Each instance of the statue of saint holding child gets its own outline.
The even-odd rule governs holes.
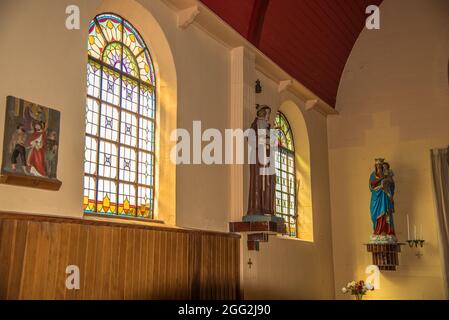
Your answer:
[[[393,215],[395,211],[394,198],[395,189],[394,174],[390,167],[389,163],[382,159],[375,159],[375,169],[371,174],[369,182],[369,186],[371,193],[370,209],[373,226],[373,235],[371,236],[370,243],[396,243],[397,241],[395,233]]]

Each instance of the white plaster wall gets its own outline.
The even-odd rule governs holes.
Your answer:
[[[381,29],[374,31],[363,30],[350,56],[344,71],[337,97],[337,109],[341,115],[329,118],[328,124],[333,238],[336,294],[338,298],[350,297],[341,295],[340,288],[351,280],[365,279],[365,267],[371,263],[371,257],[362,244],[368,241],[372,229],[369,213],[370,193],[368,187],[368,178],[373,169],[374,157],[386,157],[396,174],[396,230],[400,241],[406,240],[406,213],[410,216],[412,226],[422,224],[424,237],[426,241],[421,259],[415,256],[416,251],[404,246],[399,258],[401,263],[397,272],[381,272],[381,290],[369,294],[367,298],[380,299],[443,299],[442,283],[431,181],[429,149],[439,147],[447,147],[449,143],[449,100],[448,77],[449,39],[449,2],[445,0],[385,0],[381,7]]]

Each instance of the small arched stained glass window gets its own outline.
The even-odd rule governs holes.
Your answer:
[[[155,92],[156,82],[153,65],[149,51],[138,31],[126,20],[116,15],[107,13],[96,16],[89,25],[88,48],[86,122],[84,174],[84,198],[83,207],[85,213],[90,213],[147,218],[153,218],[155,145]]]
[[[291,128],[284,114],[278,112],[275,118],[275,127],[278,139],[278,149],[275,155],[276,163],[276,215],[283,218],[286,223],[288,235],[292,237],[298,237],[297,222],[296,189],[295,153],[293,137]]]

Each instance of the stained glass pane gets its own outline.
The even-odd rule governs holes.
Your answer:
[[[83,207],[85,212],[153,218],[153,206],[155,130],[155,81],[153,64],[147,48],[142,38],[129,22],[111,14],[100,14],[89,25],[87,77],[86,130],[84,172],[85,170]]]
[[[141,98],[140,107],[140,114],[146,117],[148,117],[154,119],[155,111],[155,100],[154,93],[152,88],[147,86],[142,86],[140,92],[140,100]]]
[[[139,125],[139,148],[142,149],[154,152],[154,125],[152,121],[142,118],[140,118]]]
[[[87,86],[88,92],[87,90],[88,95],[92,96],[99,99],[100,91],[101,69],[101,65],[93,61],[89,61],[88,64],[88,68],[87,72],[88,72]]]
[[[153,209],[152,207],[153,203],[153,191],[151,188],[145,187],[139,187],[139,193],[138,191],[139,196],[138,201],[138,212],[139,216],[144,217],[148,217],[151,211],[152,213]]]
[[[97,101],[89,98],[87,99],[86,110],[86,115],[85,119],[86,125],[86,133],[90,134],[91,135],[98,135],[99,107],[99,105]]]
[[[121,81],[119,73],[107,68],[103,68],[102,91],[102,95],[101,99],[114,105],[119,106],[120,99],[120,95]]]
[[[116,183],[113,181],[100,179],[98,180],[97,205],[97,212],[100,213],[112,213],[112,214],[116,213],[117,207],[117,192]]]
[[[105,49],[103,53],[103,61],[109,65],[119,70],[121,69],[122,55],[122,47],[121,43],[113,42],[108,45]]]
[[[123,58],[122,63],[123,61],[122,69],[123,67],[122,71],[127,74],[131,75],[134,77],[139,78],[139,68],[136,61],[134,56],[130,50],[126,47],[123,47]]]
[[[134,185],[120,183],[119,186],[119,202],[118,213],[120,214],[136,216],[136,190]]]
[[[121,143],[126,144],[126,145],[135,147],[137,143],[137,116],[128,112],[122,111],[121,114],[121,118],[120,139]]]
[[[134,183],[136,179],[136,154],[135,150],[125,147],[121,147],[120,150],[120,166],[119,177],[121,181],[133,182]]]
[[[149,83],[154,85],[154,74],[153,65],[151,59],[147,50],[143,54],[138,56],[137,62],[140,70],[140,76],[142,80]]]
[[[94,178],[85,176],[84,179],[84,191],[83,208],[85,212],[87,212],[92,213],[96,211],[96,205],[95,207],[96,197],[95,182]]]
[[[103,103],[101,108],[100,125],[100,137],[109,140],[113,141],[117,141],[118,137],[119,125],[119,113],[117,108]]]
[[[88,47],[88,52],[89,56],[98,59],[100,59],[102,55],[103,48],[105,47],[106,43],[106,42],[101,33],[100,29],[96,24],[94,19],[90,24],[89,26]]]
[[[122,90],[122,107],[126,109],[135,113],[139,112],[138,111],[139,96],[138,87],[138,82],[130,79],[126,77],[123,77]]]
[[[121,42],[122,38],[122,19],[114,15],[106,14],[102,14],[104,15],[101,15],[96,18],[106,39],[109,43],[114,42]]]
[[[115,179],[117,175],[117,149],[116,145],[108,142],[101,141],[99,149],[99,162],[98,167],[99,169],[98,174],[103,177],[112,178],[110,179]]]
[[[294,147],[291,129],[284,115],[280,113],[278,113],[275,119],[275,126],[278,136],[279,146],[275,156],[276,180],[276,215],[283,218],[287,227],[287,234],[292,237],[297,237],[296,193],[296,179],[295,170]]]
[[[130,50],[134,56],[138,55],[144,50],[146,46],[145,46],[144,42],[136,30],[125,20],[124,23],[124,37],[123,42]]]
[[[279,112],[276,116],[275,119],[275,128],[277,131],[279,143],[279,145],[291,151],[294,151],[293,135],[289,124],[287,120],[283,114]]]
[[[140,152],[139,155],[139,166],[138,164],[139,176],[138,183],[142,185],[154,186],[153,185],[153,157],[152,155],[148,153]]]
[[[90,137],[86,137],[85,144],[85,155],[84,168],[84,172],[88,174],[94,174],[96,173],[97,163],[97,143],[96,139]]]

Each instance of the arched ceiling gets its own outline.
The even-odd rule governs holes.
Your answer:
[[[293,77],[315,93],[331,106],[335,107],[336,97],[341,76],[353,46],[364,26],[367,15],[365,11],[368,5],[380,5],[384,0],[216,0],[200,0],[232,27]]]

